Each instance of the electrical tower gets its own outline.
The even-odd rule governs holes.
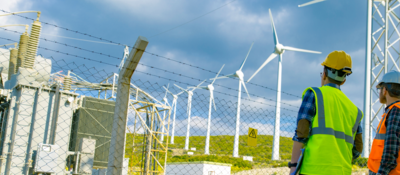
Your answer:
[[[385,109],[385,105],[382,105],[379,101],[379,95],[375,87],[379,82],[384,74],[393,70],[400,71],[399,67],[400,43],[399,45],[400,37],[399,27],[400,23],[400,19],[397,13],[400,6],[400,2],[397,0],[368,0],[367,21],[367,37],[365,69],[365,79],[364,118],[362,123],[363,129],[363,134],[364,152],[362,153],[362,157],[368,157],[370,152],[372,141],[376,131],[377,126]]]

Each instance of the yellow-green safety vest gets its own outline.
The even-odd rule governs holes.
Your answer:
[[[300,170],[300,174],[313,175],[350,175],[352,171],[352,150],[357,129],[363,117],[363,113],[352,103],[342,91],[336,88],[328,86],[324,86],[319,88],[307,88],[303,93],[303,97],[307,90],[312,90],[315,96],[316,114],[312,121],[312,127],[311,134],[305,148],[303,162],[302,166]]]

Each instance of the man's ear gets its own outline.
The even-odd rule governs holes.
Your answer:
[[[325,80],[327,78],[326,71],[324,69],[322,79]]]
[[[382,95],[385,96],[386,96],[386,95],[388,92],[386,88],[387,87],[382,87]]]

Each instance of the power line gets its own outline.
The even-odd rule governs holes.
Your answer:
[[[181,24],[166,30],[162,32],[156,34],[149,37],[150,38],[166,33],[180,27],[196,20],[207,15],[220,9],[223,7],[227,6],[227,5],[232,3],[238,0],[234,0],[232,1],[231,1],[219,7],[204,14],[190,20]]]
[[[125,46],[125,44],[123,44],[106,39],[99,37],[95,36],[85,33],[75,30],[69,29],[65,27],[63,27],[53,24],[47,22],[41,21],[42,24],[50,25],[51,26],[62,29],[68,31],[72,32],[73,33],[79,34],[93,38],[98,39],[102,41],[104,41],[115,44],[123,46]],[[17,14],[11,14],[13,15],[21,17],[26,19],[33,20],[37,20],[33,18],[32,18]],[[5,13],[13,13],[11,12],[6,11],[2,9],[1,9],[0,11],[4,12]]]
[[[64,52],[43,47],[39,47],[41,46],[37,47],[48,51],[50,51],[55,52],[61,54],[78,58],[83,58],[83,59],[107,65],[112,66],[118,67],[119,66],[111,63],[105,62],[90,58]],[[154,69],[166,72],[188,78],[194,80],[200,81],[200,82],[204,80],[200,79],[184,75],[170,71],[152,66],[141,63],[137,63],[140,65]],[[274,102],[277,102],[273,100],[265,97],[264,97],[249,93],[250,95],[267,100]],[[238,90],[225,86],[217,84],[214,85],[218,86],[231,90],[238,92]],[[279,102],[281,103],[295,108],[299,108],[300,107],[296,106],[283,102]],[[14,42],[16,41],[9,39],[1,37],[0,38],[1,39],[2,39]],[[134,70],[137,71],[139,70]]]
[[[62,29],[79,34],[81,34],[90,37],[102,40],[102,41],[106,41],[114,44],[123,46],[127,46],[131,48],[135,48],[132,46],[128,46],[130,45],[123,44],[109,40],[94,36],[81,32],[74,30],[69,29],[64,27],[57,26],[57,25],[45,22],[42,21],[43,24],[45,24]],[[160,58],[161,58],[178,63],[195,68],[208,72],[212,73],[217,74],[217,72],[204,68],[197,66],[192,65],[187,63],[176,60],[154,53],[148,52],[149,51],[145,51],[143,52]],[[250,82],[246,84],[248,84],[274,91],[278,91],[276,89],[270,88],[266,86],[261,85]],[[282,91],[280,92],[283,94],[299,98],[303,98],[300,96],[296,95]],[[35,20],[35,19],[20,15],[16,14],[12,14],[26,19]],[[12,13],[4,10],[0,10],[6,13]],[[3,29],[6,30],[11,31],[13,30]],[[222,74],[220,75],[225,75],[223,74]]]

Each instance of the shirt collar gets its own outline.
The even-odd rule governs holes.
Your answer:
[[[336,88],[340,90],[341,90],[339,85],[332,83],[328,83],[323,86],[328,86]]]
[[[400,100],[399,100],[397,101],[396,101],[392,103],[385,108],[385,111],[386,113],[388,108],[396,103],[400,102]]]

